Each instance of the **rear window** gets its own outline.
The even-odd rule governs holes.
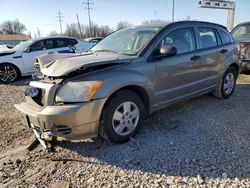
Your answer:
[[[60,39],[56,39],[56,44],[57,48],[66,47],[70,46],[75,45],[78,43],[77,40],[68,38],[58,38]]]
[[[203,27],[199,27],[198,30],[199,30],[199,34],[201,43],[201,47],[202,49],[207,48],[209,48],[217,46],[218,44],[216,36],[216,33],[214,29],[212,28]]]
[[[228,33],[224,31],[220,30],[220,35],[222,39],[223,43],[224,44],[228,44],[232,42],[233,41],[231,35]]]

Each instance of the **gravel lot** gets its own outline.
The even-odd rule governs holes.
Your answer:
[[[145,123],[139,135],[125,144],[118,145],[103,142],[99,139],[94,141],[90,139],[74,142],[58,142],[54,153],[45,152],[40,145],[30,153],[26,149],[32,139],[32,133],[20,122],[13,105],[24,100],[23,93],[25,89],[24,83],[28,80],[25,79],[14,85],[0,85],[0,183],[0,187],[51,187],[55,188],[70,187],[175,187],[250,187],[250,117],[249,113],[250,99],[250,75],[241,75],[234,95],[229,100],[219,100],[207,95],[173,105],[152,115]]]

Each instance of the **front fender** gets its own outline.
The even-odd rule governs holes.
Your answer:
[[[148,76],[136,71],[130,70],[119,71],[112,75],[107,79],[105,79],[103,84],[102,86],[95,95],[94,98],[103,98],[110,97],[112,94],[121,89],[128,86],[137,86],[145,90],[149,96],[150,97],[153,95],[154,87],[153,88],[154,82],[154,81],[149,79],[149,77]]]

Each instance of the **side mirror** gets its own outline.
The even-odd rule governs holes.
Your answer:
[[[73,45],[69,45],[68,48],[73,51],[77,50],[75,49],[77,48]]]
[[[27,53],[31,51],[31,49],[32,48],[28,47],[26,48],[25,48],[24,52]]]
[[[156,58],[166,57],[175,56],[177,53],[177,49],[173,46],[165,45],[161,47],[159,51],[156,55]]]

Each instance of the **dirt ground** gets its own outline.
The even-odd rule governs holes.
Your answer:
[[[25,79],[15,84],[9,85],[0,85],[0,187],[250,187],[250,78],[250,74],[242,74],[238,80],[234,95],[229,100],[218,100],[209,95],[202,96],[170,106],[165,109],[155,113],[145,121],[142,129],[136,137],[124,144],[110,144],[98,139],[94,141],[90,139],[73,142],[65,141],[55,144],[55,152],[47,153],[40,145],[30,152],[26,149],[31,142],[33,134],[20,120],[13,106],[16,103],[24,101]]]

